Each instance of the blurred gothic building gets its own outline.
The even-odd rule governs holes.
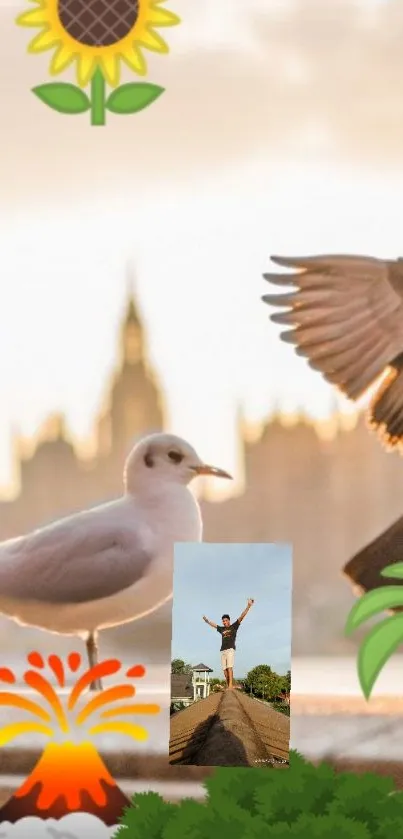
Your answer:
[[[162,430],[164,423],[161,389],[146,362],[145,337],[134,300],[130,296],[120,333],[118,365],[110,383],[103,407],[96,419],[94,431],[95,455],[89,458],[80,457],[69,439],[63,416],[50,416],[39,433],[37,442],[22,439],[16,434],[13,441],[15,464],[20,492],[15,500],[0,502],[0,539],[19,534],[50,520],[119,495],[122,491],[122,473],[124,460],[134,440],[148,432]]]
[[[330,434],[320,433],[310,421],[302,416],[292,424],[279,414],[268,419],[256,440],[251,440],[243,421],[239,420],[239,441],[243,463],[244,489],[235,497],[217,503],[202,499],[205,540],[210,541],[257,542],[272,541],[292,542],[294,549],[293,614],[293,654],[302,655],[351,653],[357,642],[344,639],[343,625],[353,597],[339,570],[348,558],[401,514],[403,491],[403,464],[398,455],[386,455],[375,437],[368,433],[362,420],[347,429],[335,414]],[[62,416],[50,417],[35,442],[14,438],[14,461],[18,475],[19,493],[15,499],[0,501],[0,540],[16,536],[58,517],[119,495],[122,489],[122,462],[135,437],[164,428],[164,401],[161,389],[147,363],[146,340],[135,302],[131,296],[121,327],[119,359],[103,408],[95,422],[95,453],[90,457],[79,456],[69,439]],[[131,630],[122,627],[123,635]]]

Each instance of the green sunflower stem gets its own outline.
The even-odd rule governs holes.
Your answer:
[[[106,113],[105,105],[106,101],[105,92],[105,79],[100,69],[98,67],[93,76],[91,82],[91,125],[96,126],[101,126],[105,125]]]

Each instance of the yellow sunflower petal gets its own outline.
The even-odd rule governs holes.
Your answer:
[[[104,55],[101,59],[101,67],[104,76],[109,84],[114,87],[118,85],[120,80],[120,70],[119,63],[116,55]]]
[[[51,75],[60,73],[73,62],[77,62],[77,81],[82,87],[87,86],[98,66],[108,84],[114,87],[119,83],[121,62],[124,61],[137,75],[144,76],[147,72],[147,65],[143,53],[143,48],[165,55],[169,52],[168,43],[154,30],[158,27],[172,26],[180,23],[180,17],[161,6],[168,0],[141,0],[140,6],[141,12],[131,34],[107,47],[96,48],[71,38],[68,32],[61,26],[58,14],[59,0],[27,0],[31,8],[18,16],[17,23],[27,27],[40,27],[40,31],[31,42],[28,48],[29,53],[39,53],[53,47],[54,53],[50,66]]]
[[[46,9],[40,8],[36,9],[30,10],[20,14],[16,19],[17,25],[26,26],[32,26],[45,25],[48,21],[48,13]]]
[[[56,52],[51,62],[50,68],[50,72],[53,76],[61,72],[74,61],[75,55],[71,53],[70,49],[62,45]]]
[[[159,34],[151,30],[147,30],[138,40],[138,43],[147,48],[158,53],[165,53],[165,54],[169,52],[169,47]]]
[[[147,72],[147,65],[145,60],[140,50],[133,45],[131,52],[127,52],[124,54],[122,54],[122,59],[127,63],[129,67],[133,70],[139,75],[145,75]]]
[[[150,12],[150,16],[149,20],[152,25],[165,26],[177,25],[182,21],[177,15],[170,11],[165,9],[159,8],[153,8]]]
[[[38,53],[50,48],[58,44],[59,42],[58,36],[54,33],[50,31],[45,31],[38,34],[30,43],[28,47],[28,53]]]
[[[95,70],[96,60],[93,55],[82,55],[77,58],[77,78],[79,85],[83,87],[87,85],[91,78]]]

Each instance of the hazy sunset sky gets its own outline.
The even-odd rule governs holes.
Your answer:
[[[111,117],[106,128],[91,128],[87,116],[63,117],[41,105],[29,89],[48,80],[47,69],[52,53],[26,55],[26,43],[36,32],[15,27],[14,16],[29,4],[0,2],[0,92],[2,112],[0,171],[0,486],[10,482],[10,426],[16,422],[25,434],[32,434],[50,411],[65,411],[72,434],[84,438],[89,432],[115,360],[116,332],[125,304],[127,262],[136,265],[138,302],[148,330],[150,358],[167,394],[171,430],[188,438],[208,461],[236,470],[234,410],[241,401],[250,419],[262,419],[278,399],[287,410],[303,405],[316,416],[329,410],[331,390],[280,342],[259,296],[266,290],[260,274],[268,269],[270,253],[297,254],[347,251],[389,257],[403,255],[403,3],[399,0],[289,0],[202,0],[171,0],[165,5],[182,16],[183,25],[163,32],[171,47],[170,56],[149,55],[149,80],[164,84],[167,93],[147,111],[132,117]]]

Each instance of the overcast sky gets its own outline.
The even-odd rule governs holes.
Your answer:
[[[193,665],[202,663],[212,668],[216,677],[223,678],[220,662],[221,635],[202,620],[203,615],[222,626],[221,614],[229,612],[232,623],[245,609],[249,596],[256,600],[237,632],[235,678],[242,678],[257,664],[268,664],[281,675],[290,670],[291,652],[291,621],[292,555],[290,546],[271,544],[215,544],[211,543],[189,544],[175,546],[172,646],[172,658],[179,658]]]
[[[183,17],[183,25],[164,31],[171,48],[170,56],[149,55],[149,80],[163,84],[167,92],[151,109],[133,117],[111,117],[106,128],[90,128],[87,115],[66,118],[44,107],[29,90],[46,81],[51,52],[36,56],[26,54],[26,45],[35,32],[15,27],[14,18],[25,2],[1,4],[0,94],[2,121],[0,168],[0,486],[11,482],[9,427],[16,422],[26,434],[33,434],[50,410],[64,410],[75,438],[88,436],[114,362],[117,326],[124,306],[127,260],[137,264],[139,303],[149,331],[149,353],[167,395],[170,428],[188,438],[205,458],[237,472],[234,411],[241,401],[250,419],[262,419],[278,398],[287,410],[303,404],[313,415],[324,416],[330,407],[330,389],[280,342],[259,296],[265,289],[260,274],[269,267],[269,254],[351,251],[391,257],[402,254],[403,182],[403,5],[401,1],[303,0],[219,0],[173,0],[166,4]]]
[[[3,206],[36,199],[33,189],[40,188],[39,205],[48,197],[64,206],[67,199],[74,203],[78,193],[91,199],[90,188],[101,201],[113,191],[118,198],[121,186],[128,192],[136,184],[160,183],[161,176],[174,183],[205,167],[222,170],[222,165],[257,156],[287,160],[318,152],[318,145],[325,160],[386,165],[400,165],[403,136],[403,105],[401,96],[403,12],[400,0],[260,0],[221,0],[218,9],[215,0],[175,0],[166,4],[182,16],[182,26],[164,30],[172,51],[169,58],[148,54],[150,80],[164,84],[167,92],[157,105],[136,119],[111,118],[107,131],[93,131],[86,115],[75,118],[62,117],[39,105],[29,88],[46,80],[51,51],[38,56],[25,55],[25,46],[36,31],[18,28],[14,23],[15,12],[28,4],[21,0],[3,4],[1,24],[0,89],[2,100],[2,196]]]

